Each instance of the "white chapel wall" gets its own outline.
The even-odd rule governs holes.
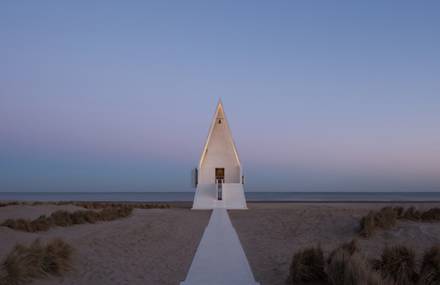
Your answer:
[[[234,149],[227,124],[227,122],[222,120],[222,123],[219,124],[217,119],[207,147],[201,167],[199,170],[199,184],[206,184],[215,183],[215,168],[225,168],[225,183],[241,183],[241,171],[239,163],[235,154]]]

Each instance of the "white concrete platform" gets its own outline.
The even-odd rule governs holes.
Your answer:
[[[236,232],[233,227],[226,209],[224,208],[214,208],[207,227],[204,232],[202,239],[199,245],[193,260],[185,281],[180,283],[182,285],[259,285],[255,280],[247,259]]]
[[[202,210],[218,208],[235,209],[247,209],[247,205],[246,203],[243,184],[239,183],[223,183],[222,186],[222,200],[219,201],[217,198],[217,184],[199,184],[196,189],[193,205],[193,209],[204,209]]]

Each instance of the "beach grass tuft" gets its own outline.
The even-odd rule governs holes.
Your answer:
[[[403,219],[411,220],[415,221],[419,221],[421,219],[422,213],[419,211],[414,208],[416,207],[410,207],[405,211],[403,215]]]
[[[311,247],[300,251],[294,254],[290,267],[290,272],[287,280],[287,284],[294,284],[312,282],[320,282],[324,283],[328,280],[324,269],[325,265],[323,250],[319,247]]]
[[[82,210],[73,212],[63,211],[57,211],[48,216],[43,215],[34,220],[18,219],[9,219],[3,222],[1,225],[15,230],[30,232],[46,231],[55,226],[66,227],[78,224],[91,223],[95,223],[101,221],[111,221],[122,218],[128,217],[132,212],[134,208],[127,206],[123,207],[117,208],[105,208],[100,211],[86,210]]]
[[[413,249],[400,245],[399,246],[387,247],[382,252],[381,259],[375,262],[375,269],[381,272],[382,277],[387,280],[392,280],[396,284],[403,285],[407,285],[416,284],[418,277],[416,265],[415,253]]]
[[[11,201],[9,202],[0,202],[0,207],[14,206],[23,205],[31,206],[50,205],[55,205],[59,206],[66,205],[72,205],[85,208],[86,209],[95,209],[112,208],[129,207],[143,209],[164,209],[171,208],[171,205],[167,203],[160,203],[141,202],[137,203],[125,202],[87,202],[65,201],[59,201],[55,202],[47,201],[36,201],[32,202],[20,201]]]
[[[19,205],[22,203],[17,201],[16,201],[13,201],[9,202],[0,202],[0,207],[13,206]]]
[[[365,216],[361,219],[360,224],[360,235],[367,238],[373,235],[377,229],[388,229],[392,227],[396,224],[397,218],[398,215],[394,209],[390,207],[385,207],[378,211],[371,211]]]
[[[327,274],[330,284],[335,285],[356,285],[360,284],[369,285],[377,285],[384,284],[384,282],[379,274],[372,269],[362,255],[357,251],[350,251],[346,248],[340,247],[333,252],[326,269]]]
[[[385,207],[376,213],[375,218],[375,222],[376,226],[382,229],[389,229],[395,225],[397,220],[397,215],[393,208],[389,207]]]
[[[403,215],[405,211],[404,207],[400,206],[395,206],[397,207],[393,207],[393,211],[394,211],[398,219],[404,218],[403,217]]]
[[[398,220],[406,220],[422,222],[436,222],[440,221],[440,208],[433,208],[423,211],[418,210],[414,207],[410,207],[405,210],[403,207],[385,207],[378,211],[371,211],[366,215],[360,219],[360,226],[359,235],[363,237],[368,238],[372,236],[379,228],[384,230],[389,229],[396,225]]]
[[[376,229],[375,219],[375,215],[373,211],[370,211],[367,215],[361,218],[360,223],[360,230],[359,234],[363,237],[368,238],[368,237],[372,236]]]
[[[352,255],[357,252],[359,252],[359,248],[357,239],[354,239],[349,242],[348,242],[342,244],[334,250],[330,252],[328,259],[328,263],[330,263],[331,259],[332,259],[334,254],[335,254],[340,250],[342,250],[351,255]]]
[[[352,239],[350,242],[342,244],[341,248],[349,253],[349,254],[353,255],[354,253],[359,251],[358,239]]]
[[[440,221],[440,208],[432,208],[426,211],[421,214],[421,220],[425,222],[438,221]]]
[[[133,203],[101,202],[69,202],[69,203],[79,207],[82,207],[86,209],[96,209],[115,208],[128,207],[140,209],[164,209],[172,207],[168,204],[164,203]]]
[[[436,285],[440,284],[440,246],[435,246],[425,252],[422,263],[421,267],[419,280],[418,285]]]
[[[324,262],[324,254],[320,247],[312,247],[306,248],[295,253],[293,257],[287,281],[286,284],[320,284],[345,285],[440,285],[440,246],[434,246],[425,252],[420,269],[417,264],[415,251],[411,248],[401,245],[384,248],[380,258],[371,260],[366,259],[359,248],[357,240],[352,241],[341,245],[334,250],[330,252],[326,262]]]
[[[49,275],[60,275],[71,268],[71,256],[73,251],[72,247],[61,239],[55,239],[44,245],[38,239],[28,246],[18,244],[13,249],[6,257],[1,264],[0,271],[0,284],[4,285],[8,284],[13,285],[17,285],[30,282],[35,279],[43,278]]]

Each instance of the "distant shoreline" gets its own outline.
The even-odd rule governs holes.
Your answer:
[[[322,200],[317,201],[303,200],[301,201],[269,200],[267,201],[247,201],[247,204],[251,205],[252,204],[372,204],[376,203],[381,204],[412,204],[416,203],[421,204],[436,204],[440,203],[440,200],[385,200],[387,201],[381,200],[337,200],[333,201],[333,200],[326,201]],[[35,203],[45,203],[49,204],[58,203],[104,203],[127,204],[167,204],[174,207],[179,208],[191,208],[193,201],[124,201],[92,200],[94,201],[82,200],[69,201],[67,200],[51,201],[47,201],[19,200],[0,200],[0,203],[11,203],[9,202],[28,203],[30,204]]]
[[[440,192],[245,192],[247,203],[352,203],[436,203],[440,202]],[[191,206],[194,198],[194,192],[0,192],[0,201],[24,201],[53,202],[66,201],[87,202],[150,203],[166,203],[178,205],[187,204]]]

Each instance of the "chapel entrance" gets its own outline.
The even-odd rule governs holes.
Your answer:
[[[215,171],[215,181],[217,185],[217,198],[218,200],[222,200],[222,185],[224,182],[224,176],[225,178],[224,172],[224,168],[216,168]]]
[[[224,183],[225,173],[225,172],[224,168],[215,168],[215,178],[216,183]]]

